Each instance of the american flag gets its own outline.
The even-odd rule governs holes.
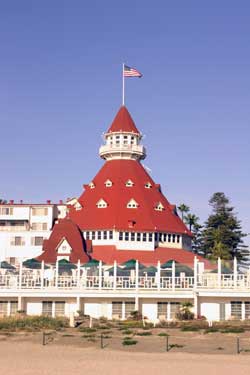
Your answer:
[[[142,75],[139,71],[134,68],[130,67],[126,65],[124,65],[123,76],[126,77],[137,77],[141,78],[142,76]]]

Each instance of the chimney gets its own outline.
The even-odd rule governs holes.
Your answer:
[[[47,204],[51,204],[51,200],[47,200]]]
[[[20,204],[23,204],[23,200],[20,200]]]
[[[63,204],[63,200],[59,200],[59,204]]]
[[[9,204],[14,204],[14,200],[9,200]]]

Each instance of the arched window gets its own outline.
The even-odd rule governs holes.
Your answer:
[[[126,187],[131,187],[135,184],[132,182],[132,180],[129,179],[126,183]]]
[[[98,208],[106,208],[107,206],[107,202],[105,200],[101,199],[96,203],[96,204]]]
[[[92,182],[90,182],[89,185],[90,189],[94,189],[95,188],[95,184]]]
[[[152,188],[152,184],[149,182],[148,181],[145,185],[145,188],[149,189]]]
[[[134,199],[131,199],[127,204],[127,208],[138,208],[139,205],[138,204]]]
[[[111,180],[107,179],[105,182],[105,186],[107,187],[111,187],[113,184]]]
[[[164,209],[164,207],[160,201],[155,207],[155,210],[158,211],[163,211]]]

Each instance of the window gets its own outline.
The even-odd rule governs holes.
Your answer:
[[[101,199],[96,203],[98,204],[96,204],[98,208],[106,208],[107,206],[107,202],[105,200]]]
[[[86,240],[89,240],[90,239],[90,235],[89,231],[86,231]]]
[[[56,301],[55,304],[55,317],[62,316],[66,315],[65,314],[65,302],[63,301]]]
[[[105,186],[107,187],[111,187],[113,185],[111,179],[110,181],[109,179],[105,181]]]
[[[10,314],[11,316],[16,315],[16,314],[18,310],[18,302],[16,301],[10,301]]]
[[[134,184],[130,179],[126,182],[126,187],[132,187]]]
[[[171,242],[171,234],[168,234],[168,242]]]
[[[176,237],[176,235],[174,233],[172,237],[173,239],[174,244],[175,243]]]
[[[133,199],[131,199],[127,204],[127,208],[137,208],[138,207],[138,203]]]
[[[158,240],[158,233],[154,233],[154,238],[156,243]]]
[[[40,231],[47,230],[48,230],[48,226],[47,223],[40,223],[36,222],[38,223],[32,223],[31,227],[33,231],[34,230]]]
[[[149,182],[148,181],[145,185],[145,188],[149,189],[152,188],[152,184]]]
[[[8,302],[6,301],[0,301],[0,316],[6,316],[8,311]]]
[[[231,317],[235,318],[236,319],[242,319],[242,302],[238,301],[231,301]]]
[[[43,301],[42,304],[42,315],[48,316],[52,317],[52,301]]]
[[[32,237],[31,240],[31,245],[34,246],[42,246],[43,242],[43,237]]]
[[[101,231],[98,231],[97,234],[97,239],[100,240],[101,240]]]
[[[143,242],[146,242],[147,240],[147,233],[143,233],[143,239],[142,237]]]
[[[95,240],[95,231],[92,231],[92,240]]]
[[[103,234],[103,239],[106,240],[107,240],[107,231],[104,231]]]
[[[245,303],[245,319],[250,319],[250,302],[248,301],[246,302]]]
[[[177,237],[177,243],[181,242],[180,241],[180,235],[177,235],[176,239]]]
[[[129,241],[129,233],[127,232],[125,232],[125,241]]]
[[[157,305],[157,317],[160,318],[165,318],[163,317],[167,318],[168,303],[166,302],[158,302]]]
[[[158,211],[163,211],[164,209],[164,207],[160,201],[155,207],[155,210]]]
[[[128,136],[125,135],[123,138],[123,142],[125,146],[126,145],[128,144]]]
[[[34,207],[36,208],[32,208],[32,216],[47,216],[48,214],[48,208],[44,207]]]
[[[90,182],[89,185],[90,189],[94,189],[95,188],[95,184],[92,182]]]
[[[180,311],[180,303],[178,302],[170,302],[170,319],[174,319],[176,318],[176,314]]]
[[[163,242],[166,242],[167,238],[167,234],[164,233],[163,236]]]
[[[137,241],[141,241],[141,233],[137,233]]]
[[[149,242],[152,242],[153,237],[152,233],[149,233]]]
[[[125,302],[125,319],[129,317],[134,310],[135,312],[135,303],[133,302]]]
[[[25,244],[25,239],[22,237],[18,236],[11,239],[11,246],[24,246]]]
[[[0,210],[0,214],[3,215],[13,215],[13,208],[11,207],[1,207]]]
[[[109,231],[109,239],[113,239],[113,232],[111,231]]]
[[[122,317],[122,302],[118,301],[120,302],[116,301],[118,302],[112,302],[112,315],[114,318],[121,319]]]
[[[119,232],[119,241],[122,241],[123,239],[123,232]]]
[[[135,241],[135,233],[133,232],[131,232],[131,241]]]

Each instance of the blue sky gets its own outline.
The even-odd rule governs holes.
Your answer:
[[[216,191],[223,191],[231,200],[246,232],[250,233],[250,162],[249,144],[250,100],[250,1],[153,1],[46,1],[13,0],[8,2],[0,2],[0,120],[1,136],[0,159],[0,196],[9,199],[39,202],[49,199],[56,201],[81,194],[82,183],[88,183],[103,163],[98,156],[98,149],[102,142],[101,135],[109,126],[121,104],[121,66],[123,61],[139,69],[145,76],[141,79],[126,79],[126,104],[138,127],[145,135],[143,142],[149,152],[144,164],[152,170],[152,178],[161,184],[164,192],[170,201],[177,204],[184,202],[189,205],[194,213],[204,220],[209,214],[208,198]]]

